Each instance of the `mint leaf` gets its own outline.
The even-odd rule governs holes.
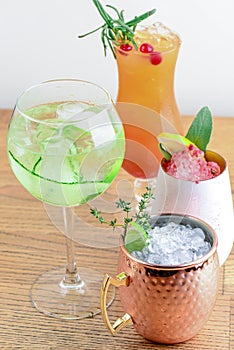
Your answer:
[[[212,116],[211,112],[208,107],[203,107],[197,114],[192,123],[187,133],[186,138],[188,139],[192,142],[200,149],[205,152],[211,136],[212,128]]]

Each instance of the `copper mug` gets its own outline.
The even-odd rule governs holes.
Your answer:
[[[215,303],[218,287],[219,262],[217,252],[217,235],[211,227],[199,219],[189,216],[184,216],[176,214],[163,214],[153,219],[157,224],[161,224],[170,221],[176,222],[202,228],[205,233],[206,238],[211,244],[211,248],[207,254],[198,260],[191,263],[174,266],[167,266],[150,264],[133,257],[126,249],[123,244],[123,238],[120,249],[118,265],[118,275],[114,278],[106,274],[103,281],[101,292],[101,306],[103,319],[111,334],[115,335],[119,330],[127,325],[133,324],[137,332],[145,338],[152,341],[165,344],[173,344],[185,341],[196,335],[208,319]],[[106,297],[110,284],[119,288],[120,300],[125,313],[122,317],[118,318],[112,326],[108,317],[106,305]]]

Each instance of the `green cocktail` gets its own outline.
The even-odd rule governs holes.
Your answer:
[[[32,87],[24,92],[18,99],[9,126],[7,142],[9,161],[15,176],[28,192],[41,201],[50,205],[44,206],[49,210],[56,210],[60,230],[66,235],[67,261],[66,267],[49,270],[37,278],[31,289],[31,298],[34,305],[38,310],[50,316],[65,319],[82,319],[86,317],[91,317],[100,312],[99,291],[102,275],[92,268],[81,267],[77,270],[73,246],[75,223],[75,214],[72,207],[80,205],[87,202],[101,194],[108,188],[120,169],[124,156],[125,149],[124,130],[109,93],[97,85],[85,81],[70,79],[64,79],[45,82]],[[114,292],[109,297],[108,306],[113,300]],[[57,220],[53,223],[57,226]]]
[[[76,101],[64,103],[60,102],[37,106],[25,111],[25,115],[41,120],[41,124],[31,121],[21,114],[11,122],[8,138],[8,150],[10,163],[13,171],[20,182],[32,195],[44,202],[62,206],[77,206],[94,198],[105,191],[118,173],[122,163],[124,146],[124,136],[122,126],[118,123],[108,124],[107,121],[111,116],[112,111],[104,106],[94,106]],[[103,126],[98,123],[100,117],[103,121]],[[86,121],[91,117],[93,121],[91,124]],[[79,118],[74,122],[74,115]],[[30,122],[30,132],[28,132]]]

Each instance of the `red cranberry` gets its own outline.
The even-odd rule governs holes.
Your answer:
[[[195,148],[194,147],[191,143],[189,146],[189,151],[191,151]]]
[[[150,54],[150,60],[153,65],[157,65],[161,63],[162,59],[161,53],[159,52],[155,52],[157,51],[153,52]]]
[[[127,44],[122,44],[120,47],[121,50],[126,51],[131,51],[132,50],[132,46],[126,43]]]
[[[149,53],[153,52],[154,48],[153,50],[153,46],[147,43],[143,43],[140,47],[140,51],[143,53]]]

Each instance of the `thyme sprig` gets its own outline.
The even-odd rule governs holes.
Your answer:
[[[149,203],[151,199],[154,199],[151,188],[150,187],[146,187],[147,191],[143,194],[141,199],[138,204],[138,210],[134,217],[135,217],[135,221],[139,223],[144,229],[146,231],[150,230],[151,229],[150,220],[151,217],[150,216],[147,212],[146,210]]]
[[[126,22],[124,16],[124,10],[119,11],[118,9],[111,5],[105,5],[109,8],[114,11],[117,18],[113,18],[103,7],[99,0],[92,0],[103,20],[104,20],[104,24],[93,30],[85,34],[77,36],[80,38],[83,38],[100,30],[101,30],[101,38],[104,48],[104,52],[106,57],[107,47],[109,46],[115,58],[116,57],[113,45],[120,46],[125,43],[131,42],[134,48],[138,51],[138,45],[134,39],[134,35],[137,24],[141,22],[156,12],[156,9],[153,9],[139,16],[135,16],[132,20]]]
[[[117,208],[120,208],[125,213],[125,217],[123,219],[123,223],[117,223],[117,219],[115,218],[112,220],[108,221],[103,218],[101,211],[96,208],[90,208],[90,212],[101,224],[105,224],[112,227],[114,231],[116,227],[123,227],[126,231],[130,222],[136,221],[146,232],[151,229],[150,220],[150,216],[147,212],[147,206],[152,198],[154,199],[151,188],[146,186],[146,192],[142,195],[140,200],[138,203],[138,209],[134,216],[130,216],[132,210],[130,201],[129,203],[120,198],[116,203]]]

